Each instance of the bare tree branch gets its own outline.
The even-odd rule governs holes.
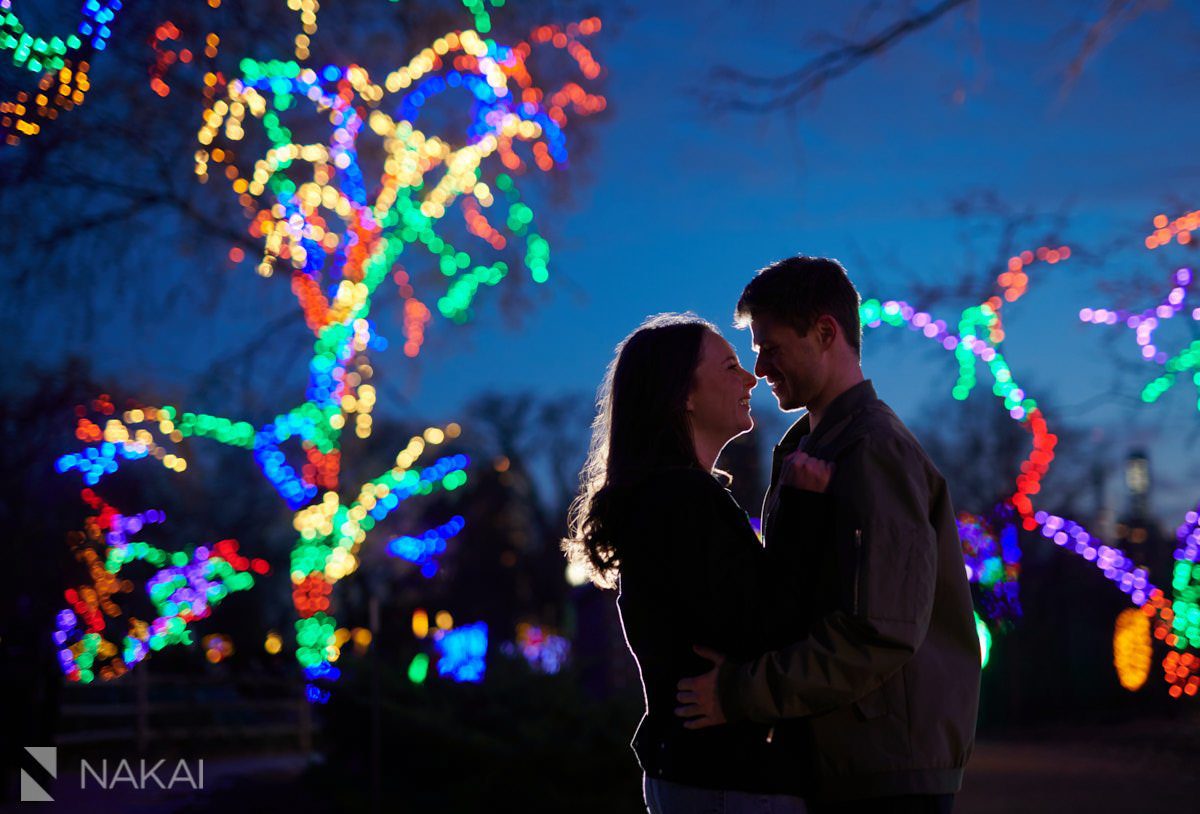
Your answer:
[[[710,101],[719,106],[749,112],[764,112],[779,108],[788,108],[817,92],[828,82],[848,73],[873,57],[878,56],[910,35],[926,27],[970,0],[943,0],[927,10],[899,20],[868,39],[859,42],[849,41],[819,55],[795,70],[778,76],[755,75],[730,66],[719,66],[711,73],[711,81],[722,86],[710,92]],[[747,92],[765,93],[760,99],[748,99],[742,95]]]
[[[1081,75],[1086,65],[1115,35],[1119,29],[1127,25],[1153,6],[1163,7],[1164,3],[1160,0],[1108,0],[1106,9],[1100,19],[1088,27],[1078,51],[1065,71],[1064,81],[1060,93],[1060,101],[1065,98]]]
[[[824,50],[794,70],[774,76],[751,73],[729,65],[718,66],[710,73],[708,86],[700,90],[701,97],[713,107],[756,113],[793,108],[800,102],[820,92],[827,83],[839,78],[964,5],[978,6],[978,0],[943,0],[924,11],[916,11],[862,40],[857,34],[879,13],[880,3],[872,0],[855,13],[849,25],[850,37],[823,33],[812,40]],[[1065,71],[1060,101],[1065,98],[1088,64],[1119,32],[1147,11],[1165,8],[1171,0],[1106,0],[1100,18],[1086,26],[1080,46]],[[977,41],[978,16],[971,21]],[[980,51],[976,43],[972,50]]]

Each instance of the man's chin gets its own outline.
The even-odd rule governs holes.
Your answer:
[[[776,393],[776,398],[779,409],[784,412],[789,412],[801,409],[803,405],[795,402],[794,400],[782,394]]]

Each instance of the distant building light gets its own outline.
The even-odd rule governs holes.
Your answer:
[[[1148,462],[1147,458],[1140,454],[1134,453],[1127,461],[1125,474],[1127,486],[1134,495],[1142,496],[1148,493],[1150,480]]]

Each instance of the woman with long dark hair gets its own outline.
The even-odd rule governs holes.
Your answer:
[[[786,581],[792,569],[772,567],[745,514],[724,486],[729,477],[714,468],[720,451],[731,439],[751,429],[750,393],[756,382],[712,324],[691,314],[664,314],[650,318],[620,343],[599,392],[591,445],[563,549],[574,563],[584,566],[600,587],[619,587],[618,605],[627,642],[638,663],[647,707],[632,744],[645,774],[645,798],[651,814],[702,811],[803,812],[807,779],[796,775],[796,758],[782,753],[793,747],[773,742],[768,727],[749,723],[690,730],[674,713],[677,680],[712,667],[692,650],[698,644],[744,660],[801,637],[794,624],[802,594]]]

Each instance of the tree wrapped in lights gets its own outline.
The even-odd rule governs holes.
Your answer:
[[[59,459],[59,470],[79,472],[90,494],[126,461],[154,458],[174,472],[188,466],[177,445],[186,438],[203,438],[251,452],[261,472],[292,511],[297,536],[290,563],[298,660],[310,681],[337,678],[338,643],[331,597],[335,583],[359,568],[358,550],[402,502],[464,485],[468,460],[463,454],[427,459],[430,452],[461,432],[457,424],[428,428],[397,453],[391,467],[350,490],[341,482],[343,433],[352,425],[357,438],[369,438],[376,399],[369,354],[389,348],[370,314],[379,285],[393,281],[402,296],[404,355],[415,357],[436,313],[454,324],[468,320],[477,294],[521,268],[535,284],[549,279],[549,244],[534,226],[535,215],[518,190],[516,178],[531,163],[546,172],[567,161],[565,130],[569,117],[602,111],[606,101],[572,80],[550,89],[536,85],[529,58],[535,47],[566,51],[586,81],[601,70],[582,41],[601,30],[595,17],[562,28],[541,25],[527,41],[508,46],[481,35],[490,28],[484,3],[468,3],[479,28],[450,31],[377,83],[359,66],[311,68],[302,64],[316,19],[316,2],[298,3],[306,34],[296,37],[297,60],[240,62],[241,75],[228,81],[212,74],[213,93],[197,138],[196,175],[204,182],[218,166],[250,218],[250,232],[265,247],[257,269],[263,277],[286,272],[314,340],[304,401],[261,424],[164,405],[133,408],[117,416],[110,402],[101,405],[100,416],[81,416],[76,435],[86,446]],[[105,655],[104,678],[120,675],[156,646],[190,641],[186,627],[232,590],[247,590],[266,564],[239,556],[235,541],[169,554],[129,539],[136,522],[106,504],[80,555],[92,564],[91,583],[70,591],[57,636],[64,670],[73,679],[88,680],[84,667]],[[120,613],[107,589],[120,565],[138,554],[159,568],[145,586],[161,595],[163,616],[150,625],[130,617],[123,650],[106,637]],[[436,574],[438,556],[464,523],[457,515],[427,530],[404,534],[382,543],[392,555],[417,563],[426,578]],[[453,88],[470,94],[472,115],[465,134],[439,134],[420,129],[425,104]],[[369,132],[382,141],[381,176],[368,180],[359,153],[359,137]],[[432,261],[440,294],[430,309],[412,267]],[[256,156],[245,134],[258,125],[270,146]],[[448,219],[457,210],[466,223],[462,241],[452,236]],[[470,664],[487,649],[475,643],[481,628],[471,628]],[[323,701],[328,693],[310,682],[309,698]],[[171,635],[156,639],[148,632],[161,628]],[[325,137],[306,137],[324,127]]]
[[[955,355],[960,370],[951,391],[956,400],[964,401],[977,384],[977,368],[981,362],[993,380],[992,390],[1010,417],[1031,434],[1031,450],[1022,465],[1012,495],[983,515],[961,513],[959,523],[969,580],[979,588],[983,614],[994,622],[1020,614],[1017,587],[1020,569],[1015,522],[1094,564],[1152,624],[1143,627],[1124,618],[1115,637],[1122,684],[1132,690],[1146,681],[1141,673],[1150,642],[1137,639],[1152,628],[1154,636],[1173,648],[1162,662],[1171,697],[1194,696],[1200,691],[1200,507],[1188,514],[1179,530],[1170,598],[1121,548],[1104,543],[1078,522],[1035,509],[1034,501],[1054,459],[1057,440],[1035,401],[1019,384],[1003,353],[1003,305],[1017,301],[1029,288],[1028,266],[1039,261],[1051,265],[1071,258],[1070,247],[1043,247],[1013,256],[996,281],[996,293],[981,304],[963,310],[955,332],[947,323],[902,301],[864,300],[859,313],[866,328],[907,326]],[[1085,322],[1110,325],[1122,322],[1135,331],[1144,358],[1165,370],[1143,390],[1143,401],[1153,402],[1172,385],[1179,374],[1200,368],[1200,354],[1193,344],[1172,357],[1153,345],[1153,331],[1162,321],[1185,311],[1192,278],[1190,270],[1181,269],[1173,276],[1174,287],[1160,305],[1139,313],[1084,308],[1079,317]],[[1154,250],[1174,236],[1180,244],[1190,242],[1190,232],[1200,227],[1200,215],[1192,213],[1168,224],[1165,215],[1156,219],[1157,231],[1147,239],[1147,247]],[[981,620],[981,644],[985,651],[991,640]],[[1200,308],[1192,308],[1191,317],[1200,321]]]
[[[1200,534],[1200,505],[1196,505],[1177,528],[1170,599],[1164,591],[1156,591],[1143,608],[1154,621],[1153,635],[1171,647],[1162,664],[1173,697],[1200,694]],[[1190,373],[1194,384],[1200,389],[1200,341],[1193,341],[1173,355],[1155,345],[1154,334],[1164,321],[1185,313],[1195,322],[1200,322],[1200,306],[1193,291],[1194,275],[1191,269],[1181,267],[1172,274],[1170,291],[1158,305],[1137,312],[1100,308],[1083,308],[1079,315],[1081,322],[1100,325],[1123,325],[1134,332],[1143,360],[1159,368],[1161,373],[1144,386],[1140,395],[1144,403],[1154,403],[1175,384],[1179,376]],[[1200,228],[1200,210],[1172,220],[1161,214],[1154,219],[1156,230],[1146,238],[1146,247],[1151,250],[1167,245],[1173,237],[1181,245],[1190,244],[1192,232]]]
[[[1194,281],[1192,269],[1180,268],[1172,275],[1172,288],[1160,304],[1137,313],[1126,310],[1119,310],[1083,308],[1080,312],[1080,320],[1086,323],[1101,325],[1123,324],[1134,332],[1143,359],[1161,368],[1162,372],[1144,386],[1140,396],[1145,403],[1153,403],[1174,386],[1180,376],[1190,374],[1194,384],[1200,389],[1200,340],[1193,341],[1173,356],[1158,348],[1154,342],[1154,333],[1163,323],[1187,310],[1189,296]],[[1200,305],[1190,307],[1191,320],[1200,322]],[[1190,232],[1180,231],[1177,236],[1184,243],[1190,242]],[[1200,399],[1196,407],[1200,411]]]
[[[36,89],[18,91],[14,98],[0,101],[0,134],[8,146],[18,144],[21,138],[35,136],[41,132],[43,122],[49,121],[83,103],[91,85],[88,74],[94,57],[104,50],[112,32],[110,26],[122,8],[122,0],[84,0],[76,30],[65,36],[37,36],[27,31],[11,8],[11,0],[0,0],[0,55],[9,54],[16,68],[39,76]]]

